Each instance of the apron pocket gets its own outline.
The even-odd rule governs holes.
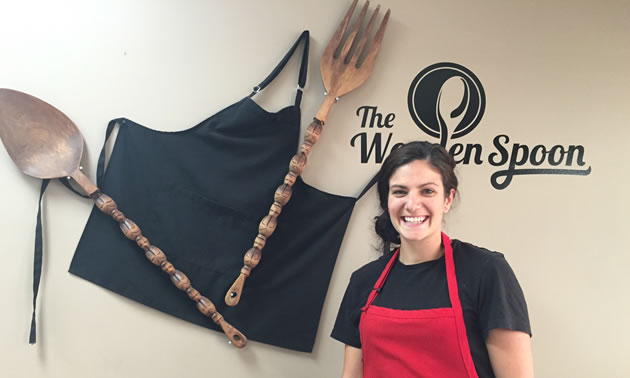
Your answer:
[[[177,262],[186,266],[194,265],[203,270],[207,270],[234,275],[242,266],[244,253],[251,247],[254,239],[258,232],[258,220],[254,216],[218,203],[203,195],[182,187],[171,184],[163,194],[164,198],[159,202],[167,208],[155,213],[158,228],[163,243],[170,246],[171,250],[165,252],[172,263],[178,268]]]

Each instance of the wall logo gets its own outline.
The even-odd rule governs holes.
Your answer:
[[[479,79],[469,69],[454,63],[438,63],[425,68],[412,80],[408,93],[408,107],[411,118],[422,132],[432,138],[436,138],[449,152],[458,164],[467,165],[480,165],[487,164],[499,168],[490,176],[490,183],[496,190],[502,190],[509,186],[515,176],[532,175],[574,175],[585,176],[590,174],[592,168],[585,163],[585,149],[583,145],[559,145],[547,146],[543,144],[529,145],[511,141],[509,136],[505,134],[496,135],[491,142],[493,150],[487,154],[481,143],[448,143],[468,135],[479,125],[486,107],[485,91]],[[395,113],[381,113],[377,106],[365,105],[357,108],[356,114],[359,118],[361,131],[350,139],[350,145],[359,149],[361,163],[367,163],[373,158],[375,163],[381,163],[388,153],[402,145],[393,142]],[[484,143],[485,147],[491,143]]]
[[[419,128],[428,135],[439,139],[442,146],[446,147],[448,139],[455,139],[467,135],[478,125],[482,118],[485,108],[485,93],[480,81],[471,71],[460,65],[453,63],[437,63],[426,68],[419,73],[412,82],[408,94],[408,106],[411,117]],[[459,104],[453,109],[447,109],[447,103],[445,89],[461,89]],[[444,119],[457,120],[456,124],[448,124]],[[448,117],[444,117],[443,111],[448,113]]]

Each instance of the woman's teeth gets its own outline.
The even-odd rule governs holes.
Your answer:
[[[422,216],[420,217],[403,217],[403,220],[407,223],[415,223],[419,224],[424,222],[427,218],[426,216]]]

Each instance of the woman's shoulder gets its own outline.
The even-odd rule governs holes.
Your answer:
[[[467,282],[472,283],[483,284],[489,287],[498,286],[506,286],[515,287],[519,285],[513,270],[502,253],[494,251],[465,242],[457,240],[452,241],[455,266],[458,276]]]
[[[452,243],[454,258],[456,261],[460,261],[467,266],[474,266],[483,270],[483,268],[501,266],[507,264],[504,254],[499,252],[482,247],[477,246],[471,243],[455,239],[453,239]]]

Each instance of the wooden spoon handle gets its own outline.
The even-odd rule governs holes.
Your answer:
[[[100,211],[112,217],[115,221],[119,223],[121,230],[127,238],[136,242],[139,247],[143,249],[148,260],[155,265],[160,267],[170,278],[172,282],[179,290],[184,291],[193,302],[195,302],[197,308],[201,313],[210,318],[221,327],[230,340],[232,344],[238,348],[243,348],[247,342],[247,338],[239,331],[228,323],[216,309],[215,305],[207,298],[201,295],[197,290],[193,288],[189,279],[185,274],[175,268],[172,263],[168,261],[164,252],[156,246],[151,245],[149,241],[142,233],[140,229],[132,220],[128,218],[119,210],[115,201],[108,196],[102,193],[78,168],[71,176],[89,195],[94,200],[95,204]]]
[[[289,171],[286,175],[283,183],[276,190],[274,194],[274,201],[271,206],[268,214],[261,221],[259,225],[259,232],[254,241],[253,246],[245,253],[244,260],[244,265],[235,281],[226,294],[225,299],[225,303],[230,306],[236,306],[240,299],[246,279],[258,264],[262,257],[262,250],[268,238],[272,235],[276,228],[277,224],[277,219],[280,214],[282,209],[290,200],[292,193],[292,188],[298,176],[302,174],[307,163],[307,156],[311,151],[313,146],[318,140],[322,131],[324,122],[315,117],[306,130],[303,143],[300,148],[299,152],[291,159],[289,166]]]

